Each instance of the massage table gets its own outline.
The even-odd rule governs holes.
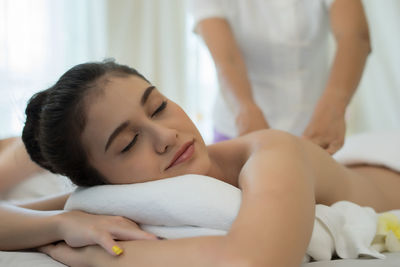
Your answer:
[[[337,153],[336,158],[339,161],[345,162],[349,164],[353,164],[366,163],[392,166],[394,164],[400,164],[399,157],[395,158],[391,157],[391,152],[395,152],[400,151],[400,147],[391,145],[393,147],[383,149],[385,155],[376,152],[374,157],[369,157],[371,151],[382,150],[382,146],[377,142],[370,142],[362,136],[352,140],[348,140],[345,147]],[[400,267],[400,252],[393,252],[391,253],[383,253],[386,258],[382,259],[361,258],[355,259],[336,259],[332,260],[303,263],[301,267],[340,267],[344,266],[355,267],[366,267],[370,266],[389,267],[393,266]],[[55,261],[46,255],[41,253],[30,251],[26,251],[10,252],[0,251],[0,266],[15,267],[26,266],[45,267],[49,267],[66,266]],[[47,173],[44,177],[34,177],[29,183],[30,189],[35,184],[43,189],[43,180],[47,183],[51,177]],[[65,180],[63,186],[58,186],[57,190],[71,190],[70,185],[66,185]],[[379,134],[381,140],[389,140],[395,138],[399,135],[384,136],[382,139],[382,134]],[[370,145],[368,149],[364,145],[366,140]],[[60,178],[55,176],[55,180]],[[358,150],[356,155],[353,153]],[[400,144],[399,140],[396,144]]]
[[[65,265],[53,260],[49,257],[43,253],[31,252],[0,252],[0,266],[3,267],[65,267]],[[300,266],[303,267],[400,267],[400,253],[395,253],[383,253],[386,255],[386,259],[383,260],[379,259],[341,259],[328,261],[324,261],[305,263]]]

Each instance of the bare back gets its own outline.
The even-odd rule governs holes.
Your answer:
[[[318,146],[308,141],[295,137],[300,142],[316,173],[317,180],[315,192],[316,202],[320,204],[330,205],[341,200],[347,200],[358,204],[362,206],[368,206],[373,207],[377,212],[382,211],[400,208],[400,195],[398,191],[400,188],[400,173],[381,166],[363,165],[344,166],[335,161],[329,154]],[[216,161],[221,167],[222,172],[220,176],[215,178],[222,180],[239,188],[239,175],[242,168],[255,149],[260,146],[260,143],[268,143],[264,138],[262,133],[255,133],[227,141],[208,146],[208,148],[211,159]]]

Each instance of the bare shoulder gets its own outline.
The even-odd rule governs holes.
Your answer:
[[[243,142],[247,144],[248,148],[252,152],[256,151],[260,149],[269,149],[280,146],[292,146],[302,142],[300,138],[289,133],[284,131],[272,129],[265,129],[267,130],[262,130],[251,133],[246,135],[241,138],[243,138]]]
[[[260,149],[265,149],[272,148],[278,146],[291,146],[298,143],[302,143],[302,139],[287,132],[279,130],[271,129],[266,129],[253,132],[243,136],[239,137],[226,141],[218,143],[208,146],[210,152],[218,154],[221,153],[229,155],[234,155],[238,153],[243,156],[247,157],[254,152]]]

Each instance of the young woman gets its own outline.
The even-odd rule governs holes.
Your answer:
[[[100,63],[88,63],[75,66],[64,74],[54,86],[33,96],[26,109],[27,119],[23,134],[23,140],[33,161],[51,171],[65,175],[78,185],[91,186],[102,184],[126,184],[150,181],[191,173],[211,176],[238,187],[242,190],[242,204],[238,215],[227,236],[212,236],[167,240],[159,240],[154,236],[140,230],[135,223],[120,217],[92,215],[77,211],[66,212],[61,210],[68,196],[62,196],[21,207],[2,206],[0,212],[0,249],[7,250],[37,247],[54,258],[68,265],[77,266],[298,266],[301,262],[309,241],[313,227],[315,203],[330,204],[340,200],[346,200],[374,208],[378,211],[400,208],[400,174],[381,167],[365,166],[345,167],[334,161],[328,153],[316,145],[281,131],[271,130],[262,130],[228,141],[206,146],[196,127],[181,108],[165,96],[134,69],[108,61]],[[122,254],[118,258],[110,255]]]

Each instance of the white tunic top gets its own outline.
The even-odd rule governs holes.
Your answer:
[[[243,55],[248,72],[248,76],[252,87],[253,98],[262,110],[271,128],[285,130],[297,135],[301,135],[309,121],[316,104],[324,89],[329,72],[328,35],[330,31],[329,18],[329,7],[334,0],[192,0],[190,11],[194,19],[194,27],[204,18],[221,17],[228,21]],[[237,131],[232,109],[223,98],[220,90],[218,94],[213,114],[214,124],[217,131],[230,137],[237,136]]]

